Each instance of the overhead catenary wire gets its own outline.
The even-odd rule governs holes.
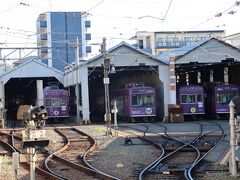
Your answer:
[[[163,18],[163,21],[166,19],[167,15],[172,3],[172,0],[170,0],[170,2],[167,9],[165,14]]]
[[[123,39],[128,40],[127,38],[120,38],[116,36],[117,37],[110,37],[108,38],[118,39],[122,39],[125,40]],[[94,39],[98,39],[99,38],[99,39],[103,37],[97,37],[97,38]],[[102,1],[101,0],[101,2],[102,2]],[[171,2],[171,1],[170,0],[170,2]]]

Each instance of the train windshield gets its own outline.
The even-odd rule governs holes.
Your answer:
[[[203,102],[203,95],[201,94],[193,94],[191,95],[181,95],[181,103],[199,103]]]
[[[237,93],[239,92],[220,92],[218,93],[217,94],[217,103],[222,104],[229,104],[232,99],[239,94]]]
[[[56,107],[61,106],[66,106],[67,104],[67,98],[54,98],[52,99],[46,99],[45,102],[45,106],[49,107],[50,106]]]
[[[150,94],[133,94],[132,97],[132,106],[135,107],[140,107],[153,106],[154,102],[154,95]]]

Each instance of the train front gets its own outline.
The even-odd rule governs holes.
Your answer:
[[[69,95],[67,90],[63,89],[45,89],[44,92],[44,103],[48,113],[49,118],[53,118],[58,119],[58,118],[69,117],[69,110],[68,105]]]
[[[139,87],[137,88],[131,88],[131,100],[130,98],[131,104],[130,111],[130,115],[133,121],[134,120],[142,119],[145,120],[154,120],[154,119],[156,116],[156,95],[155,88],[147,87]]]
[[[219,85],[215,86],[214,93],[216,95],[212,96],[214,97],[215,109],[215,113],[218,114],[224,114],[229,113],[229,104],[231,100],[235,97],[239,95],[239,86],[232,84],[228,84],[224,85]]]

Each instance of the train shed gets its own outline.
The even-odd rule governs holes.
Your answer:
[[[33,58],[24,62],[19,64],[3,74],[0,78],[1,86],[0,96],[4,101],[4,107],[2,107],[6,109],[5,119],[10,120],[16,120],[16,114],[18,106],[22,104],[27,104],[36,105],[37,93],[37,80],[43,80],[43,86],[46,86],[48,82],[55,82],[57,81],[63,84],[64,74],[56,69],[52,68],[41,62],[41,60]]]
[[[191,119],[197,114],[201,114],[200,112],[201,108],[206,106],[206,111],[202,113],[205,118],[228,118],[229,107],[228,105],[231,99],[237,94],[239,94],[238,88],[240,85],[240,49],[237,48],[225,42],[215,38],[212,38],[207,40],[202,41],[164,53],[160,54],[157,58],[161,60],[167,60],[170,56],[174,58],[175,64],[175,70],[177,93],[176,91],[177,102],[183,105],[184,115]],[[204,92],[203,99],[198,93],[194,94],[194,87],[203,87]],[[179,95],[180,89],[185,87],[190,89],[183,94]]]
[[[213,83],[225,83],[240,84],[240,49],[237,48],[225,42],[215,38],[213,38],[206,40],[202,41],[167,52],[160,54],[157,58],[161,60],[167,60],[171,56],[175,58],[175,68],[177,81],[177,85],[196,84],[201,84],[205,85]]]
[[[169,65],[168,61],[164,61],[158,60],[150,54],[144,52],[129,44],[125,42],[121,42],[121,43],[113,47],[107,51],[110,62],[111,71],[110,71],[108,76],[110,80],[109,89],[113,89],[124,88],[128,84],[134,82],[138,83],[140,82],[147,86],[155,87],[157,91],[157,102],[158,120],[162,121],[164,117],[168,116],[169,92],[170,87],[169,86],[170,81],[169,78]],[[100,54],[87,61],[81,61],[79,66],[76,71],[76,66],[71,65],[71,66],[66,67],[65,71],[64,84],[65,87],[73,87],[76,85],[76,81],[80,84],[80,88],[79,92],[80,96],[80,107],[78,108],[81,112],[84,121],[93,121],[97,120],[98,118],[95,112],[95,104],[97,100],[104,101],[104,86],[103,82],[104,72],[104,58],[103,54]],[[103,116],[98,119],[102,121],[103,121]],[[78,74],[79,79],[76,79],[76,74]]]

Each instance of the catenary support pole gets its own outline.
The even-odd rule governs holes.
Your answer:
[[[76,98],[77,114],[77,123],[81,123],[80,124],[82,123],[80,117],[80,104],[79,89],[79,83],[78,85],[79,77],[78,69],[79,67],[79,41],[77,36],[76,40],[76,44],[75,42],[76,48],[75,48],[76,50],[75,55],[77,56],[75,57],[76,59],[75,65],[76,69],[75,68],[76,74],[76,84],[75,88]]]
[[[110,60],[107,53],[106,48],[106,38],[103,38],[102,50],[104,61],[104,79],[103,79],[105,94],[105,113],[104,118],[106,122],[106,135],[110,135],[112,134],[111,129],[111,119],[110,106],[109,89],[109,83],[110,83],[108,75],[109,75],[110,71]]]
[[[233,102],[232,101],[229,103],[230,113],[229,123],[230,127],[230,139],[231,155],[231,160],[229,164],[231,173],[232,176],[236,177],[237,175],[236,157],[236,152],[235,145],[236,147],[235,131],[235,123],[234,112],[234,108],[235,106]],[[230,164],[231,162],[231,166]]]

